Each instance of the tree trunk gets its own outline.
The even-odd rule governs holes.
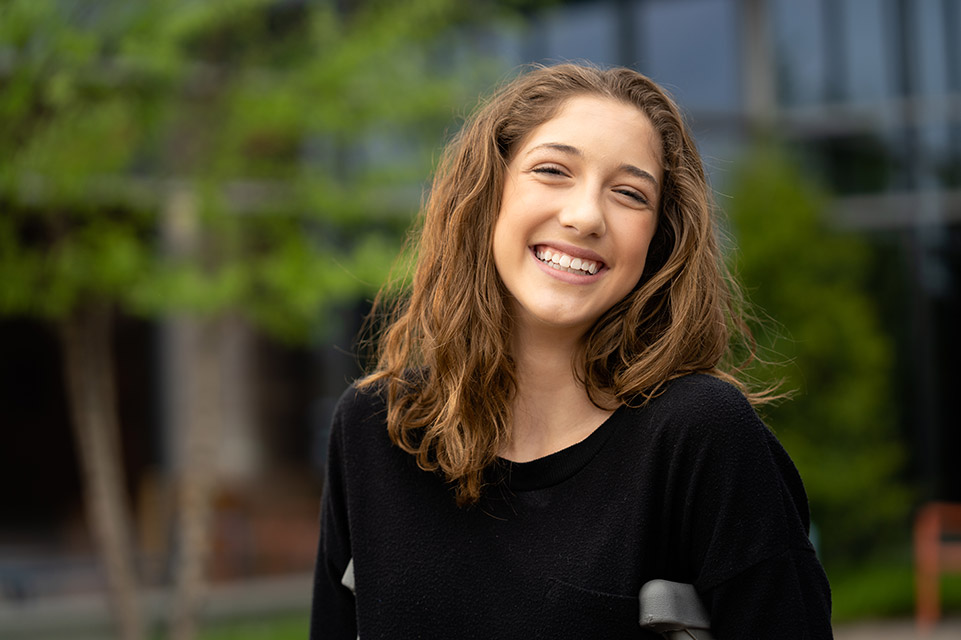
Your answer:
[[[190,375],[192,381],[187,400],[186,423],[181,427],[181,464],[178,482],[178,554],[175,567],[175,587],[170,621],[170,640],[191,640],[196,636],[198,614],[206,593],[206,571],[210,542],[210,517],[217,470],[217,444],[223,418],[221,372],[222,322],[212,319],[183,320],[191,356]]]
[[[146,636],[139,601],[133,551],[131,522],[125,492],[124,470],[121,450],[111,337],[111,310],[105,305],[88,305],[62,320],[59,327],[65,358],[65,375],[73,428],[80,458],[86,517],[105,569],[110,607],[121,638],[125,640],[141,640]]]

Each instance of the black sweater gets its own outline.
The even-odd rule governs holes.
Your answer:
[[[385,404],[378,394],[348,389],[337,406],[332,427],[311,618],[311,639],[440,638],[654,638],[639,629],[637,595],[643,583],[656,578],[693,583],[710,612],[715,639],[831,638],[829,585],[808,539],[809,513],[802,482],[789,457],[740,392],[728,384],[706,375],[690,375],[673,382],[644,408],[621,407],[583,442],[529,463],[500,462],[492,472],[496,477],[479,505],[458,509],[449,485],[436,474],[420,471],[412,457],[391,444],[385,426]],[[352,558],[356,595],[341,582]]]

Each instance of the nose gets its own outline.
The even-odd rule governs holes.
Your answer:
[[[605,215],[600,190],[585,185],[571,194],[569,199],[565,204],[558,217],[560,223],[565,227],[576,231],[581,236],[602,236],[606,230]]]

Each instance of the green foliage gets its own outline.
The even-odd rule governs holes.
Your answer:
[[[309,616],[306,612],[300,615],[294,614],[267,616],[262,616],[255,620],[246,620],[240,619],[207,625],[201,632],[199,638],[203,640],[298,640],[308,636],[309,624]]]
[[[755,149],[734,177],[727,208],[739,241],[735,267],[753,304],[773,318],[757,334],[763,358],[774,364],[758,364],[751,373],[762,380],[785,379],[785,389],[796,391],[796,397],[766,411],[765,417],[795,461],[805,481],[814,520],[821,533],[822,554],[827,562],[850,562],[888,542],[903,538],[911,494],[898,478],[905,457],[896,433],[891,384],[892,344],[880,329],[877,313],[865,289],[870,256],[866,245],[854,236],[830,229],[825,221],[829,200],[820,187],[804,177],[781,152],[769,147]]]
[[[902,618],[913,617],[915,610],[915,567],[909,551],[905,549],[899,553],[891,555],[885,554],[866,564],[829,573],[832,590],[832,619],[835,624],[865,619]],[[947,617],[961,612],[961,573],[944,573],[939,580],[942,612]]]
[[[324,308],[376,291],[417,208],[434,149],[453,117],[452,106],[465,103],[481,67],[457,64],[437,55],[443,40],[471,11],[453,0],[366,3],[346,13],[335,3],[282,3],[254,0],[225,3],[170,0],[89,3],[49,0],[13,0],[0,6],[0,199],[0,314],[28,314],[57,319],[89,299],[107,300],[138,314],[159,315],[176,312],[206,314],[235,310],[282,338],[303,341],[322,331]]]

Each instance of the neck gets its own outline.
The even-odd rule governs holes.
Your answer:
[[[513,341],[517,389],[513,404],[513,418],[510,444],[500,454],[508,459],[520,462],[536,459],[570,446],[588,437],[612,412],[599,408],[590,401],[585,388],[576,378],[572,363],[581,341],[581,336],[552,331],[526,331],[520,328]]]

